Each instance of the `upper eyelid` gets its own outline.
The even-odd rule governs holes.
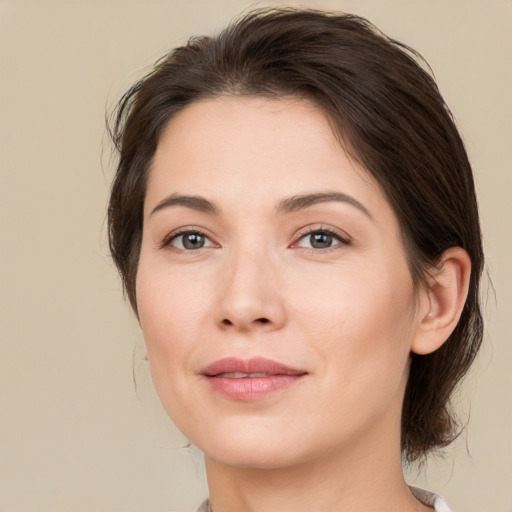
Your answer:
[[[297,235],[294,238],[294,243],[295,243],[306,236],[313,234],[311,233],[324,232],[333,235],[342,241],[346,243],[351,243],[352,239],[347,233],[337,230],[333,228],[322,226],[315,227],[309,227],[299,231]]]
[[[212,244],[218,245],[218,244],[211,235],[207,234],[204,230],[196,228],[190,227],[186,227],[184,228],[179,228],[170,232],[170,233],[165,236],[159,245],[161,249],[169,246],[174,239],[184,235],[193,233],[203,236],[212,242]]]

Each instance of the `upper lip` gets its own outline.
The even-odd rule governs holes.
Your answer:
[[[226,373],[259,374],[265,374],[265,376],[278,375],[286,375],[290,376],[299,375],[303,375],[307,373],[305,370],[292,367],[276,361],[260,357],[256,357],[248,359],[244,359],[233,357],[228,357],[213,362],[202,369],[200,372],[203,375],[211,377]]]

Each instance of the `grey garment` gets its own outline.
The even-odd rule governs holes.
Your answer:
[[[211,512],[211,509],[209,503],[209,499],[206,499],[201,505],[198,509],[197,512]]]
[[[436,494],[426,490],[410,486],[409,487],[412,493],[419,501],[428,506],[433,507],[435,512],[451,512],[451,510],[446,503],[443,498]],[[209,501],[207,498],[201,505],[197,511],[198,512],[212,512],[210,506]]]
[[[451,510],[446,503],[442,497],[436,494],[426,490],[410,486],[409,487],[412,493],[419,501],[426,505],[430,506],[434,508],[435,512],[451,512]]]

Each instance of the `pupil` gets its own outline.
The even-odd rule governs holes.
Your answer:
[[[311,235],[311,243],[312,247],[317,248],[326,248],[331,246],[332,244],[332,236],[325,233],[316,233]]]
[[[192,233],[185,236],[184,235],[183,243],[184,247],[188,249],[196,249],[200,248],[204,246],[204,236],[203,236],[199,234]]]

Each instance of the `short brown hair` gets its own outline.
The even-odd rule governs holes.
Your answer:
[[[417,286],[421,285],[430,269],[435,267],[446,249],[456,246],[464,248],[470,256],[472,265],[469,292],[459,323],[446,343],[433,354],[413,355],[402,415],[402,451],[405,461],[419,460],[432,450],[450,444],[457,432],[458,426],[450,405],[451,394],[472,363],[481,344],[483,327],[479,299],[479,282],[483,266],[483,255],[476,197],[472,173],[465,149],[451,114],[430,74],[420,64],[423,60],[415,51],[381,33],[368,21],[358,16],[287,8],[253,10],[231,24],[216,37],[198,37],[165,55],[148,75],[135,84],[121,99],[114,116],[111,135],[120,157],[112,188],[108,214],[110,248],[132,306],[136,312],[135,284],[143,227],[143,209],[148,173],[162,131],[175,113],[196,100],[224,95],[278,97],[291,96],[308,99],[326,115],[344,148],[377,180],[399,219],[412,276]]]

